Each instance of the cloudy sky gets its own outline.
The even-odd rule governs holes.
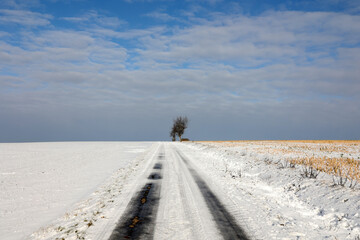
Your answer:
[[[185,114],[191,121],[185,136],[195,140],[264,139],[360,139],[360,0],[246,0],[235,1],[217,0],[108,0],[0,0],[0,142],[25,141],[115,140],[168,140],[173,117]]]

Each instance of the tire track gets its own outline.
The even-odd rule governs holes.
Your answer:
[[[117,225],[110,236],[109,240],[130,239],[153,239],[154,232],[155,226],[156,215],[157,215],[160,197],[161,183],[162,176],[161,175],[162,163],[156,163],[153,168],[155,170],[147,177],[148,181],[137,194],[133,196],[123,215],[120,219]],[[158,160],[162,159],[165,155],[159,155]]]
[[[206,183],[194,169],[190,165],[187,159],[178,151],[176,151],[187,167],[199,189],[204,198],[209,210],[211,213],[224,239],[229,240],[239,239],[240,240],[247,240],[250,238],[246,234],[244,230],[236,223],[236,219],[231,215],[223,205],[216,195],[212,192]]]

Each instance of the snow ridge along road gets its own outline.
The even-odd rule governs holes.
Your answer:
[[[237,239],[241,239],[245,240],[249,239],[230,212],[225,208],[219,199],[210,188],[191,163],[173,144],[166,144],[162,143],[158,151],[157,157],[152,160],[150,167],[142,178],[147,179],[139,191],[135,193],[110,237],[109,240],[124,239]],[[139,182],[144,182],[144,180],[139,180]]]

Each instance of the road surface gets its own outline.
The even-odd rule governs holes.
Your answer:
[[[248,235],[239,224],[240,220],[233,215],[228,205],[222,203],[222,199],[227,196],[219,196],[219,191],[207,180],[206,175],[196,168],[192,161],[176,144],[168,143],[161,143],[146,164],[147,168],[139,178],[139,183],[129,203],[118,220],[115,229],[112,230],[109,240],[126,239],[227,239],[249,239]]]

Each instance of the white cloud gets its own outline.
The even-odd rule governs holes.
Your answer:
[[[9,110],[19,109],[23,110],[36,108],[38,114],[43,115],[44,109],[71,109],[71,111],[110,112],[134,116],[158,114],[162,116],[174,114],[174,110],[215,117],[218,113],[247,118],[249,124],[263,118],[271,119],[276,122],[289,115],[301,118],[311,125],[311,119],[306,115],[313,115],[318,123],[327,120],[337,111],[350,116],[360,116],[360,109],[353,103],[359,101],[360,82],[358,81],[360,60],[358,16],[340,13],[268,12],[259,16],[229,15],[218,15],[182,28],[161,26],[139,29],[118,30],[112,26],[96,22],[96,15],[71,18],[65,20],[84,23],[83,30],[48,28],[32,32],[28,30],[17,33],[18,41],[13,43],[7,34],[0,35],[0,60],[4,77],[0,75],[0,102]],[[86,21],[95,21],[97,26],[93,27]],[[340,117],[335,123],[342,123]]]
[[[213,5],[223,2],[223,0],[198,0],[197,2],[203,3],[207,3]],[[186,0],[192,2],[194,1],[188,0]]]
[[[199,24],[180,30],[174,30],[172,35],[166,37],[159,35],[143,37],[143,48],[139,50],[142,60],[147,59],[156,60],[164,62],[170,61],[180,64],[186,63],[195,64],[203,61],[208,62],[226,61],[239,66],[256,66],[261,64],[295,61],[300,64],[307,61],[308,55],[314,58],[317,54],[320,58],[331,55],[338,45],[345,44],[353,44],[358,42],[360,31],[356,24],[360,19],[356,16],[331,13],[271,12],[258,17],[234,16],[221,16],[214,20]],[[344,25],[356,27],[341,27]]]
[[[41,0],[25,0],[27,1],[21,0],[2,0],[0,3],[0,8],[1,6],[8,7],[18,9],[24,9],[30,7],[37,7],[41,6],[40,1]]]
[[[50,23],[50,19],[52,19],[52,16],[48,14],[44,14],[23,10],[16,10],[4,9],[0,9],[0,24],[17,24],[27,26],[42,26],[49,25]]]
[[[6,32],[0,31],[0,38],[6,37],[10,37],[12,35],[10,33]]]
[[[144,37],[152,36],[153,35],[157,35],[161,34],[165,32],[166,28],[161,26],[156,26],[158,27],[153,27],[145,29],[132,29],[124,31],[116,31],[111,29],[103,28],[96,28],[88,29],[88,31],[97,35],[98,36],[115,38],[122,39],[130,40],[133,39],[140,39]]]
[[[30,35],[31,41],[34,45],[33,46],[40,49],[44,47],[53,46],[63,48],[83,49],[95,43],[95,39],[93,38],[86,32],[67,30],[48,30],[41,33],[42,34]]]
[[[116,28],[127,23],[127,22],[116,17],[110,17],[102,15],[95,11],[88,11],[88,12],[80,16],[72,17],[64,17],[61,19],[75,23],[84,24],[98,25],[102,27],[115,28]]]
[[[3,88],[15,88],[19,87],[23,88],[25,84],[24,85],[25,81],[21,78],[13,76],[1,76],[0,74],[0,86]]]
[[[152,12],[145,15],[146,16],[150,17],[164,21],[178,21],[181,19],[172,16],[166,13],[158,11],[154,12]]]

